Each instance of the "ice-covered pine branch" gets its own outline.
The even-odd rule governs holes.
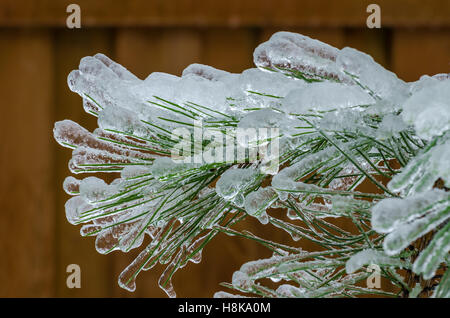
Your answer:
[[[81,236],[96,236],[95,245],[98,252],[104,254],[117,250],[126,252],[141,246],[146,235],[149,242],[135,259],[119,276],[119,285],[133,292],[137,275],[158,263],[167,265],[159,280],[160,287],[172,298],[176,295],[171,280],[174,273],[189,262],[200,263],[203,249],[216,235],[242,236],[263,245],[273,251],[273,257],[244,264],[233,276],[231,283],[222,283],[233,292],[217,292],[216,297],[228,297],[246,294],[268,297],[352,297],[363,294],[450,297],[449,253],[450,179],[450,80],[448,74],[426,75],[416,82],[406,83],[379,65],[369,56],[351,48],[339,49],[298,34],[279,32],[255,49],[254,57],[255,68],[235,74],[198,64],[189,65],[180,77],[163,73],[152,73],[143,81],[102,54],[82,58],[78,69],[68,75],[69,88],[81,96],[86,112],[98,118],[98,128],[92,133],[70,120],[56,122],[54,130],[55,139],[63,146],[74,150],[68,168],[74,173],[112,172],[117,177],[110,185],[95,176],[79,180],[69,175],[64,182],[64,190],[73,196],[65,205],[68,222],[81,226]],[[292,243],[287,245],[235,229],[234,225],[248,217],[255,217],[265,226],[281,229],[291,235]],[[369,275],[365,268],[374,264],[380,267],[380,275],[396,287],[387,291],[364,285]],[[344,217],[354,224],[352,231],[342,228],[337,221]],[[308,252],[300,247],[303,240],[309,240],[318,247]],[[374,192],[362,192],[358,186],[363,182],[372,182]],[[277,288],[262,285],[267,277],[279,283]],[[287,218],[271,212],[272,208],[284,209]]]

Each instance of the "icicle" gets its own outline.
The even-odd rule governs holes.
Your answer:
[[[150,262],[153,251],[151,247],[152,247],[152,243],[144,249],[133,261],[133,262],[126,267],[119,276],[118,282],[119,286],[131,292],[135,291],[136,287],[136,278],[141,269],[148,263]]]
[[[174,273],[178,268],[179,264],[179,262],[182,258],[185,252],[184,247],[182,247],[182,248],[177,254],[173,261],[166,268],[160,277],[158,283],[161,289],[163,289],[170,298],[174,298],[176,297],[176,293],[173,287],[172,281],[172,277]]]

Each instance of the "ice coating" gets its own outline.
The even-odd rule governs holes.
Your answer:
[[[236,198],[242,196],[242,192],[253,182],[258,174],[257,170],[251,169],[231,169],[224,172],[216,184],[216,190],[217,194],[227,200],[233,200],[238,199],[243,201],[243,196],[241,200],[241,198]]]
[[[246,211],[248,214],[258,218],[262,224],[267,224],[268,220],[266,211],[275,200],[276,200],[277,196],[276,192],[270,187],[261,188],[256,191],[251,193],[245,198],[245,202],[244,206]]]
[[[71,176],[67,176],[69,177],[66,177],[63,183],[63,187],[66,193],[72,195],[78,194],[79,192],[80,180],[77,179]]]
[[[71,198],[67,201],[65,205],[66,217],[70,224],[76,224],[80,221],[81,215],[81,214],[90,210],[94,207],[85,202],[85,200],[79,196],[76,196]]]
[[[266,208],[273,202],[276,197],[276,193],[270,186],[265,188],[261,188],[256,191],[249,194],[245,199],[245,206],[247,213],[254,216],[265,211]]]
[[[236,295],[226,292],[222,291],[221,291],[214,293],[214,298],[246,298],[246,296]]]
[[[439,202],[450,199],[450,195],[443,190],[433,189],[404,199],[398,198],[390,198],[382,200],[375,205],[372,210],[372,227],[377,231],[381,233],[388,233],[392,231],[401,224],[404,224],[427,213],[428,210],[433,209],[440,205]]]
[[[260,128],[270,128],[274,127],[278,128],[282,122],[284,124],[287,118],[281,113],[275,111],[271,109],[263,108],[263,109],[250,112],[243,116],[239,122],[238,127],[239,128],[243,129],[259,127]]]
[[[403,171],[392,178],[388,185],[389,189],[393,191],[399,192],[410,195],[423,192],[432,189],[437,180],[442,179],[446,186],[450,185],[450,140],[448,137],[444,137],[437,140],[435,145],[423,151],[410,161]]]
[[[133,146],[129,147],[126,143],[111,143],[99,138],[102,131],[98,131],[91,133],[73,121],[68,120],[64,120],[55,123],[54,131],[54,137],[62,146],[74,149],[72,158],[69,166],[72,172],[78,173],[86,168],[80,167],[79,164],[86,166],[88,163],[93,164],[99,164],[105,161],[120,163],[139,162],[143,163],[154,157],[151,153],[139,152]]]
[[[78,94],[82,97],[87,99],[96,104],[101,108],[110,107],[121,105],[125,106],[138,103],[138,100],[131,94],[130,87],[139,83],[136,81],[132,81],[132,82],[121,80],[117,74],[95,57],[85,57],[80,63],[80,69],[72,71],[68,77],[68,84],[70,89]]]
[[[292,285],[286,284],[283,285],[280,285],[277,289],[277,293],[281,294],[284,297],[293,297],[300,298],[307,297],[306,290]]]
[[[353,48],[345,47],[337,53],[336,61],[337,67],[343,72],[350,75],[362,86],[375,96],[382,99],[390,101],[394,105],[399,106],[409,96],[409,89],[406,83],[398,78],[395,74],[385,69],[380,65],[374,61],[372,57]]]
[[[65,147],[76,148],[77,146],[88,145],[95,143],[95,138],[92,138],[89,132],[78,124],[70,120],[64,120],[55,123],[54,129],[53,131],[55,140],[60,144]]]
[[[192,164],[178,163],[168,157],[160,157],[155,160],[151,168],[151,174],[157,178],[161,178],[168,175],[173,174],[177,174],[182,173],[191,169],[194,169],[200,165]]]
[[[446,257],[450,251],[450,222],[436,234],[436,235],[430,243],[425,250],[422,251],[417,259],[414,263],[413,267],[413,271],[418,274],[423,274],[424,279],[431,279],[434,275],[442,262],[444,262]]]
[[[264,69],[283,69],[300,71],[310,78],[327,78],[338,79],[342,77],[335,64],[336,58],[339,50],[322,42],[315,40],[303,35],[287,32],[278,32],[271,36],[270,40],[259,45],[254,52],[254,62],[257,67]]]
[[[122,169],[121,173],[121,177],[125,179],[130,178],[135,178],[139,177],[148,176],[151,172],[151,167],[145,166],[129,166]]]
[[[96,177],[89,177],[81,180],[79,187],[80,196],[88,202],[95,202],[107,199],[110,196],[114,194],[118,191],[117,187],[113,185],[109,185],[103,180]]]
[[[388,115],[384,116],[382,121],[380,124],[377,134],[380,139],[386,139],[393,136],[397,136],[400,132],[405,130],[408,128],[405,122],[403,122],[402,118],[393,114],[386,114]]]
[[[300,89],[291,91],[286,97],[283,102],[283,110],[293,114],[302,114],[311,111],[321,111],[367,105],[374,103],[374,99],[362,89],[357,86],[350,86],[338,83],[319,82],[321,83],[312,83],[305,87]]]
[[[384,240],[383,245],[384,251],[389,255],[395,255],[399,253],[410,244],[433,229],[447,221],[450,217],[448,210],[449,203],[438,209],[431,210],[428,214],[409,223],[405,223],[398,226],[395,230],[388,234]]]
[[[272,139],[282,135],[284,136],[291,137],[296,131],[295,126],[300,124],[299,121],[289,117],[285,114],[266,108],[249,112],[240,119],[237,128],[244,132],[250,132],[244,136],[247,138],[238,138],[238,142],[244,147],[253,146],[253,147],[267,143],[267,139]]]
[[[360,112],[356,112],[352,109],[341,109],[341,110],[330,112],[325,113],[319,123],[319,127],[323,130],[329,130],[333,131],[342,129],[342,130],[355,132],[360,131],[368,131],[368,126],[364,125],[363,116]],[[341,119],[343,118],[347,119],[344,121]]]
[[[374,264],[381,266],[398,266],[403,267],[404,263],[397,259],[388,256],[380,250],[367,249],[357,253],[350,258],[346,263],[346,273],[353,273],[365,265],[369,265]]]
[[[410,98],[406,100],[403,108],[402,117],[405,121],[405,122],[414,126],[418,135],[422,138],[429,140],[434,136],[440,135],[450,129],[450,80],[438,81],[437,80],[431,84],[427,85],[413,94]]]
[[[273,177],[272,182],[272,187],[277,191],[279,195],[283,196],[283,191],[298,191],[310,189],[319,188],[317,186],[300,182],[298,180],[317,164],[328,159],[335,154],[335,150],[331,149],[325,149],[304,160],[295,163],[290,166],[285,168]]]
[[[205,78],[206,79],[212,81],[218,81],[230,75],[230,73],[222,70],[217,69],[211,66],[195,63],[194,63],[185,68],[182,73],[182,77],[187,77],[193,75]]]
[[[113,71],[120,79],[130,81],[139,81],[139,79],[133,74],[124,67],[121,65],[115,62],[108,57],[103,54],[99,53],[98,53],[94,55],[94,59],[95,58],[99,60],[105,65]]]
[[[450,79],[449,73],[439,73],[441,74],[436,74],[432,76],[426,75],[422,75],[418,81],[408,83],[409,89],[411,94],[413,94],[429,86],[433,86],[439,82],[439,81],[443,81],[448,80]]]
[[[138,115],[132,111],[121,107],[109,107],[99,112],[98,123],[99,127],[106,130],[107,129],[117,130],[126,133],[135,135],[141,137],[149,138],[152,134],[149,130],[139,119]]]

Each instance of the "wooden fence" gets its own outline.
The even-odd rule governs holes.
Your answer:
[[[52,136],[53,121],[69,118],[92,130],[96,125],[95,120],[83,111],[80,98],[67,88],[66,77],[71,70],[77,68],[80,58],[100,52],[108,55],[142,78],[155,71],[180,74],[184,67],[194,62],[207,64],[233,72],[239,72],[252,66],[252,53],[257,44],[267,39],[274,31],[285,30],[300,32],[338,47],[351,46],[371,54],[377,61],[408,81],[416,80],[422,74],[450,72],[450,4],[449,0],[421,1],[416,0],[376,1],[382,9],[382,29],[369,29],[365,27],[367,5],[372,1],[348,0],[335,1],[253,0],[203,1],[185,0],[75,1],[81,6],[82,28],[70,30],[65,27],[66,6],[73,1],[41,0],[0,0],[0,130],[1,134],[0,155],[1,176],[0,181],[0,297],[29,296],[35,297],[58,296],[165,296],[156,285],[161,267],[139,275],[137,293],[131,294],[117,287],[117,276],[136,254],[136,250],[124,255],[119,252],[103,257],[95,252],[93,239],[80,237],[78,229],[65,221],[64,204],[68,197],[62,191],[62,182],[69,173],[67,163],[71,153],[57,145]],[[242,239],[220,236],[205,249],[203,263],[189,266],[175,275],[174,284],[180,296],[210,297],[219,287],[218,282],[231,280],[231,274],[245,261],[270,256],[268,252]],[[66,266],[73,263],[80,264],[82,272],[82,289],[66,288]],[[249,222],[245,226],[256,233],[275,233],[275,239],[286,239],[285,235],[273,229],[263,229],[256,223]]]

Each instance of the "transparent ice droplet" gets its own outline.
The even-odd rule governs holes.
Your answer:
[[[69,177],[66,177],[63,183],[63,188],[67,194],[74,195],[78,194],[80,190],[79,191],[80,181],[72,176],[67,176]]]
[[[70,224],[76,224],[81,221],[81,219],[82,213],[90,210],[94,207],[93,206],[87,203],[84,199],[79,196],[76,196],[71,198],[66,202],[65,207],[66,217]]]
[[[88,202],[95,202],[99,201],[104,200],[115,193],[117,193],[118,187],[113,185],[109,185],[103,180],[99,178],[95,177],[88,177],[80,181],[79,186],[80,196],[84,198]]]

